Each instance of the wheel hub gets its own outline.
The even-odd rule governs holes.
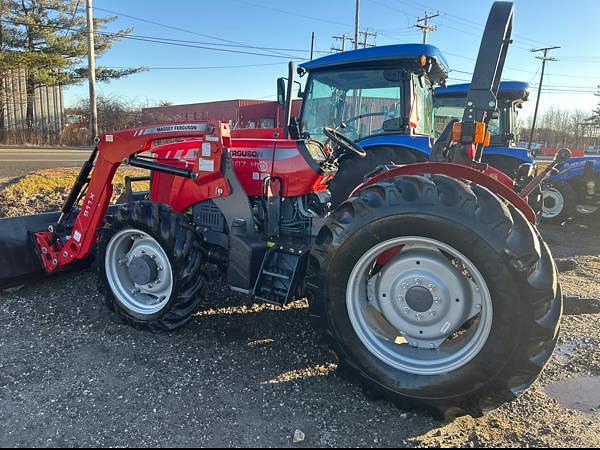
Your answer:
[[[563,210],[565,205],[565,201],[563,196],[561,192],[555,188],[549,188],[543,192],[543,213],[545,218],[553,219],[557,217],[561,214]]]
[[[434,303],[434,298],[430,291],[426,288],[421,286],[416,286],[409,289],[406,294],[406,302],[409,308],[418,313],[424,313],[428,311],[433,307]]]
[[[148,234],[140,230],[132,229],[125,229],[113,236],[107,246],[104,264],[106,268],[107,279],[115,297],[123,306],[133,313],[141,317],[150,316],[162,310],[168,303],[173,291],[174,283],[173,272],[169,258],[165,250],[158,241]]]
[[[132,259],[127,266],[129,275],[134,283],[138,285],[147,285],[156,281],[159,273],[158,266],[153,258],[148,255],[143,255],[141,256],[137,256]]]

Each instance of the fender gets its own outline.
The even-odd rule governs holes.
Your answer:
[[[600,157],[586,157],[582,158],[574,158],[558,166],[559,173],[553,175],[548,178],[548,182],[555,182],[559,181],[568,182],[574,178],[584,176],[586,164],[590,161],[594,164],[593,169],[594,175],[599,176],[600,174]]]
[[[453,178],[467,180],[482,186],[509,202],[522,212],[529,222],[536,226],[537,220],[536,215],[525,199],[521,197],[514,191],[512,180],[507,176],[498,170],[490,166],[483,165],[478,168],[471,167],[459,164],[449,163],[418,163],[407,165],[393,167],[388,171],[377,174],[358,187],[352,194],[353,197],[362,190],[374,184],[400,176],[413,175],[445,175]]]
[[[529,153],[527,149],[522,148],[500,147],[486,147],[484,150],[484,156],[501,156],[516,159],[520,161],[524,164],[533,164],[534,162]]]

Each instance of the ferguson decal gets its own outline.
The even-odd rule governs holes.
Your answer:
[[[266,161],[272,161],[274,149],[234,149],[230,149],[230,155],[232,159],[256,159]],[[279,149],[275,150],[275,161],[279,161],[291,159],[298,156],[298,150],[286,148],[288,149]]]

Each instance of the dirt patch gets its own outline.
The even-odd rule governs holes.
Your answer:
[[[0,179],[0,217],[14,217],[29,214],[35,214],[59,210],[68,194],[78,175],[80,169],[75,168],[71,169],[51,169],[36,171],[27,176],[15,179],[5,179],[4,186]],[[147,175],[146,171],[130,168],[120,168],[114,178],[113,202],[124,192],[125,176],[140,176]],[[137,184],[135,189],[147,189],[147,185]]]

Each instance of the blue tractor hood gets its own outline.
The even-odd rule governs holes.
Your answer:
[[[351,67],[361,65],[374,65],[380,63],[399,61],[406,62],[414,61],[415,66],[419,66],[419,62],[422,56],[427,57],[431,64],[431,68],[429,72],[429,76],[434,83],[441,83],[445,81],[448,75],[449,67],[447,62],[438,48],[434,46],[425,44],[400,44],[398,45],[380,46],[343,52],[330,55],[301,64],[298,69],[302,72],[309,72],[329,69],[334,67],[338,68]]]

